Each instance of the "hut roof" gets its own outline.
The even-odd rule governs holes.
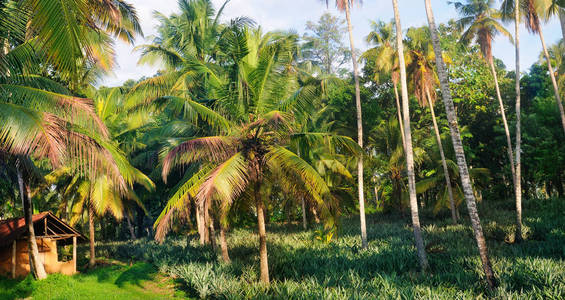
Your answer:
[[[67,239],[75,236],[84,239],[86,238],[79,232],[50,212],[43,212],[32,216],[36,238]],[[0,248],[11,245],[14,240],[21,239],[27,237],[28,231],[25,225],[25,217],[2,220],[0,222]]]

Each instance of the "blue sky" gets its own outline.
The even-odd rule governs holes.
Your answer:
[[[252,18],[266,30],[287,30],[291,29],[299,33],[303,33],[306,21],[317,20],[324,12],[329,11],[334,14],[339,14],[332,5],[327,9],[325,4],[318,0],[231,0],[224,12],[223,19],[228,20],[234,17],[245,16]],[[116,48],[118,66],[112,75],[106,76],[101,84],[109,86],[116,86],[128,79],[136,79],[154,74],[159,68],[158,66],[138,66],[139,53],[133,51],[134,47],[117,41]],[[362,6],[355,5],[352,10],[352,15],[356,48],[363,50],[367,48],[363,38],[369,33],[369,21],[378,19],[387,21],[393,18],[392,5],[390,1],[364,0]],[[154,10],[168,15],[177,11],[177,0],[129,0],[137,9],[146,38],[155,33],[156,20],[151,16]],[[422,26],[427,24],[423,0],[399,0],[401,22],[404,29],[413,26]],[[522,27],[521,33],[521,69],[525,70],[538,59],[541,48],[539,37],[531,35]],[[495,56],[503,60],[509,69],[514,69],[514,46],[504,37],[500,36],[495,40],[493,52]],[[436,22],[444,22],[458,16],[452,6],[448,4],[446,0],[432,0]],[[557,18],[544,25],[544,32],[546,43],[553,44],[561,38],[561,30]],[[139,38],[136,44],[144,44],[150,41]],[[224,0],[212,0],[218,8]],[[513,24],[508,24],[507,29],[513,33]]]

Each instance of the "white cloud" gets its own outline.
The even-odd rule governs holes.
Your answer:
[[[317,20],[326,10],[325,4],[318,0],[231,0],[224,11],[223,20],[228,20],[235,17],[243,16],[250,17],[266,30],[294,30],[302,34],[306,21],[311,20]],[[352,17],[356,47],[362,49],[367,48],[363,38],[369,33],[369,21],[379,19],[387,21],[393,18],[391,2],[387,1],[365,1],[362,7],[357,6],[352,9]],[[158,67],[138,66],[139,53],[133,52],[133,46],[117,42],[116,50],[119,67],[114,71],[115,76],[109,76],[104,80],[103,85],[115,86],[130,78],[137,79],[143,76],[150,76],[157,71]],[[137,9],[145,35],[150,36],[155,34],[155,27],[158,23],[153,17],[153,11],[158,11],[166,15],[178,11],[177,0],[130,0]],[[405,0],[400,2],[401,23],[404,29],[410,26],[422,26],[427,24],[423,1]],[[522,71],[537,60],[541,49],[539,38],[528,34],[524,29],[521,31]],[[494,50],[494,55],[502,59],[509,69],[514,69],[514,52],[512,44],[500,37],[495,41]],[[434,1],[434,10],[437,22],[444,22],[451,18],[457,17],[454,9],[443,1]],[[545,25],[546,40],[548,44],[554,43],[562,36],[556,19]],[[217,9],[221,6],[224,0],[212,0]],[[338,14],[333,5],[331,0],[329,9],[333,14]],[[136,44],[142,44],[149,41],[140,39]],[[512,32],[512,24],[508,29]]]

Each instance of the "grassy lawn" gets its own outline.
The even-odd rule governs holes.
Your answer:
[[[182,296],[182,292],[174,292],[174,284],[169,278],[161,276],[156,272],[156,268],[150,264],[140,262],[131,266],[115,265],[99,267],[91,271],[73,276],[66,276],[58,274],[52,274],[45,280],[37,282],[28,277],[23,280],[0,279],[0,299],[17,299],[31,297],[35,299],[158,299],[169,299]]]

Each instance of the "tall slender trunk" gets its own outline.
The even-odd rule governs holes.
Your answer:
[[[475,237],[479,251],[487,283],[490,288],[494,288],[497,284],[496,280],[488,255],[488,250],[481,226],[475,199],[472,187],[458,125],[457,118],[452,98],[448,79],[437,30],[434,18],[430,0],[424,0],[434,51],[436,59],[436,65],[446,112],[451,133],[452,141],[457,162],[459,168],[461,181],[465,199]]]
[[[559,110],[563,129],[565,134],[565,114],[562,101],[559,92],[559,90],[555,75],[550,59],[548,51],[546,46],[542,29],[542,25],[538,24],[539,31],[538,32],[542,46],[544,55],[545,56],[549,72],[553,87],[556,100]]]
[[[28,244],[30,271],[32,272],[36,279],[41,280],[46,278],[47,276],[44,266],[40,258],[32,219],[33,213],[33,209],[31,200],[29,196],[27,183],[25,181],[22,171],[21,163],[18,161],[16,166],[17,172],[18,186],[23,206],[25,223],[28,233]]]
[[[401,135],[402,143],[404,151],[406,151],[406,145],[404,133],[404,128],[402,114],[402,106],[401,108],[399,97],[397,83],[393,82],[394,87],[395,97],[397,109],[397,113],[398,119]]]
[[[441,159],[447,188],[450,205],[451,212],[453,224],[457,224],[458,219],[455,204],[449,171],[446,161],[442,143],[439,129],[437,123],[434,108],[431,99],[430,95],[429,90],[426,89],[426,94],[432,117],[433,124]]]
[[[89,241],[90,251],[89,266],[90,268],[94,267],[96,263],[95,258],[95,237],[94,216],[94,209],[92,205],[93,204],[89,204],[88,216],[89,218]]]
[[[270,284],[268,263],[267,247],[266,232],[265,223],[264,204],[260,192],[260,184],[258,181],[255,186],[255,195],[256,209],[258,222],[258,226],[260,258],[260,280],[264,283]]]
[[[516,223],[515,242],[522,242],[522,199],[521,176],[521,106],[520,83],[520,65],[519,34],[520,15],[519,2],[515,0],[515,59],[516,57],[515,74],[516,109],[516,149],[515,153],[516,157],[516,163],[515,167],[516,173],[515,177]],[[560,9],[560,17],[563,35],[565,39],[565,26],[563,13],[563,9]]]
[[[220,221],[220,244],[222,256],[224,263],[230,263],[231,261],[229,257],[228,246],[226,236],[226,228]]]
[[[127,224],[130,234],[130,238],[133,240],[137,239],[136,238],[135,234],[135,230],[130,219],[129,215],[126,214],[126,218]]]
[[[363,146],[362,112],[360,94],[360,89],[357,60],[355,50],[351,20],[350,13],[350,2],[348,0],[345,7],[346,17],[348,28],[354,75],[355,87],[356,110],[357,122],[358,143],[362,150]],[[361,234],[362,248],[367,248],[367,238],[365,214],[363,171],[363,153],[361,153],[358,162],[358,190],[359,204],[360,220]]]
[[[216,238],[214,223],[214,220],[212,216],[210,216],[209,219],[209,225],[210,239],[210,243],[212,247],[212,249],[216,250],[217,249]]]
[[[320,222],[320,218],[319,218],[316,206],[316,204],[312,204],[314,205],[311,205],[312,214],[314,219],[314,222],[317,224],[321,223]]]
[[[404,56],[402,37],[402,28],[401,26],[397,0],[392,0],[394,12],[394,16],[396,25],[396,39],[400,71],[400,79],[402,102],[404,126],[404,133],[406,145],[405,152],[406,158],[408,182],[411,216],[416,247],[421,269],[424,273],[428,267],[428,262],[421,231],[419,218],[415,179],[413,150],[410,123],[409,104]]]
[[[379,205],[378,189],[376,184],[374,187],[375,200],[375,204],[378,208],[380,204]]]
[[[306,202],[304,196],[301,196],[301,200],[302,216],[303,229],[306,230],[307,230],[307,219]],[[300,157],[301,155],[300,151],[300,147],[297,147],[297,156]]]
[[[201,205],[196,204],[196,212],[197,226],[198,228],[200,245],[204,245],[209,243],[210,241],[208,231],[208,229],[206,225],[205,214],[203,211],[203,207],[199,206]]]
[[[559,23],[561,23],[561,35],[563,35],[563,41],[565,41],[565,9],[563,8],[559,8]]]
[[[302,214],[303,228],[305,231],[307,228],[307,218],[306,203],[304,197],[301,197]]]
[[[494,80],[497,97],[499,104],[502,119],[506,137],[507,147],[507,152],[509,159],[512,177],[513,183],[515,187],[515,183],[516,185],[515,178],[515,170],[514,161],[513,150],[510,133],[508,125],[504,106],[499,87],[498,79],[495,67],[493,58],[491,57],[486,59],[488,59],[491,70]]]

